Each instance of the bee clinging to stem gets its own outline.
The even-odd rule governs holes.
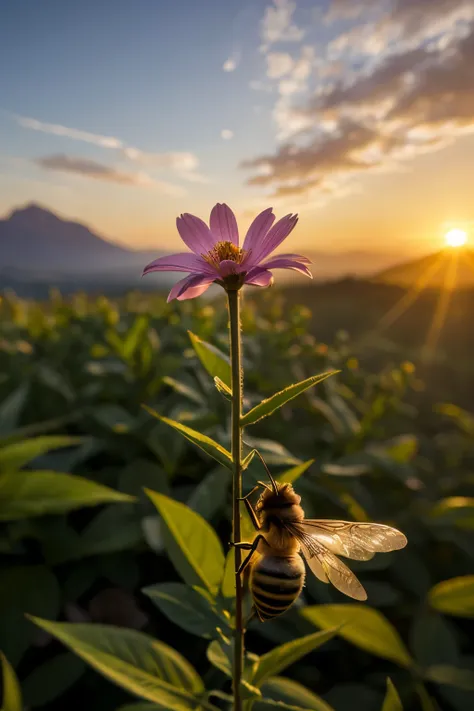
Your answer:
[[[386,525],[364,522],[359,523],[333,520],[305,519],[300,496],[296,494],[291,484],[276,482],[265,463],[262,456],[257,452],[268,474],[270,485],[260,481],[243,499],[256,531],[253,543],[235,543],[236,547],[249,551],[242,563],[239,572],[249,569],[249,588],[256,613],[262,622],[285,613],[300,595],[305,579],[304,557],[310,569],[321,582],[333,584],[339,591],[357,600],[367,600],[367,593],[355,575],[336,555],[363,562],[369,560],[377,553],[394,551],[406,546],[407,540],[403,533]],[[249,499],[259,488],[263,490],[254,509]]]

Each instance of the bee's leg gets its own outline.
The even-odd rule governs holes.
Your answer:
[[[244,497],[238,500],[244,501],[244,503],[253,525],[258,532],[261,528],[258,518],[254,509],[252,505],[249,500],[249,499],[256,491],[260,489],[260,485],[257,485]]]
[[[237,547],[243,550],[249,550],[249,553],[246,557],[242,562],[237,572],[239,574],[241,574],[247,566],[256,550],[260,541],[266,541],[265,537],[261,534],[258,534],[254,540],[252,544],[244,543],[238,544],[234,544],[234,547]]]

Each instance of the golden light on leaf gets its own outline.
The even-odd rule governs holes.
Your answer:
[[[453,228],[446,232],[444,237],[446,245],[450,247],[461,247],[465,245],[467,241],[467,235],[466,231],[457,228]]]

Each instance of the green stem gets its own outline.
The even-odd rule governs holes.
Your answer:
[[[231,448],[234,466],[233,479],[233,510],[232,539],[234,543],[241,542],[240,498],[242,497],[242,473],[241,468],[242,446],[242,431],[241,427],[242,399],[241,345],[240,324],[240,292],[228,290],[228,300],[230,323],[230,345],[232,380],[232,405]],[[241,576],[237,572],[241,563],[241,550],[235,547],[235,575],[236,597],[233,680],[234,711],[242,711],[241,680],[243,671],[244,653],[243,596],[243,590]]]

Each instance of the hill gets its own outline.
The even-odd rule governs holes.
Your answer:
[[[376,275],[372,280],[378,283],[392,284],[404,287],[436,289],[443,288],[474,288],[474,251],[468,248],[456,249],[448,248],[444,250],[420,259],[401,264],[385,270]]]

